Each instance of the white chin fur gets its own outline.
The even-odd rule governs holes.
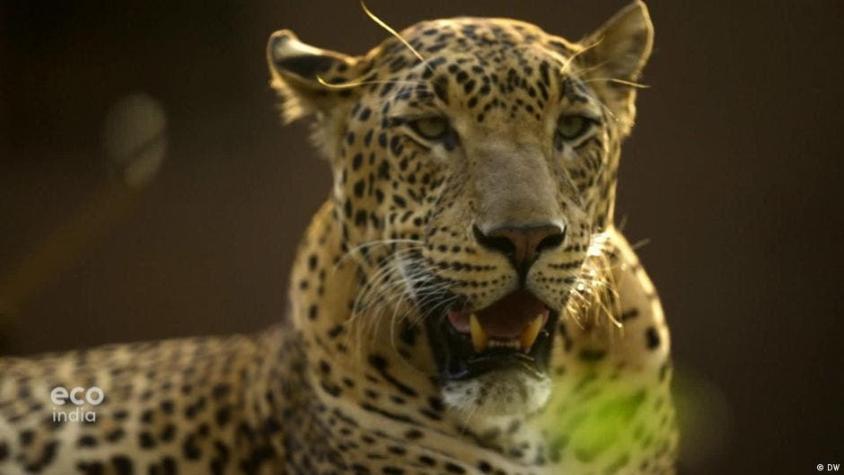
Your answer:
[[[546,376],[539,380],[518,370],[506,370],[502,371],[492,371],[466,381],[449,382],[441,389],[446,406],[455,412],[469,418],[520,415],[524,416],[540,410],[548,401],[551,391],[551,381]]]

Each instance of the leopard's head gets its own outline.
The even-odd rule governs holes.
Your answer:
[[[359,290],[351,312],[370,319],[393,318],[407,331],[419,331],[422,343],[405,350],[405,356],[426,355],[448,406],[477,413],[517,414],[538,410],[547,402],[560,318],[570,318],[571,300],[593,292],[594,278],[584,264],[592,247],[612,221],[620,145],[634,122],[636,81],[651,51],[653,32],[646,6],[638,1],[618,13],[602,27],[577,43],[549,34],[533,25],[508,19],[462,18],[420,22],[361,56],[350,56],[309,46],[285,29],[272,35],[267,49],[274,87],[282,95],[287,120],[315,114],[314,137],[333,167],[333,216],[341,230],[343,251],[360,265]]]

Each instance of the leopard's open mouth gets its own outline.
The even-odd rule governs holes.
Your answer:
[[[518,369],[539,379],[543,377],[547,369],[554,331],[559,315],[526,290],[516,290],[486,308],[476,310],[460,305],[451,308],[438,317],[427,320],[427,330],[441,379],[445,381],[456,381],[470,379],[491,371],[506,369]]]

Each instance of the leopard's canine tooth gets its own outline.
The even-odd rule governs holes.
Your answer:
[[[488,336],[482,327],[476,315],[474,313],[470,315],[470,330],[473,347],[476,352],[481,352],[485,350],[488,344],[489,340]]]
[[[526,352],[530,350],[537,338],[544,324],[544,315],[539,313],[525,328],[520,336],[520,347],[522,351]]]

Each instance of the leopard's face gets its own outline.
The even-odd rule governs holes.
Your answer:
[[[359,59],[302,45],[289,31],[274,34],[268,52],[277,87],[287,99],[288,118],[315,109],[321,118],[316,134],[334,169],[334,216],[342,228],[344,252],[360,265],[360,283],[352,314],[381,315],[421,327],[445,401],[454,409],[480,414],[510,414],[532,412],[545,405],[551,390],[549,373],[558,325],[573,292],[588,292],[590,283],[582,267],[590,247],[611,220],[620,141],[629,131],[633,118],[634,90],[629,82],[635,80],[651,48],[650,23],[644,10],[631,8],[581,43],[571,43],[528,24],[504,19],[461,18],[420,23],[400,33],[410,46],[392,38]]]

